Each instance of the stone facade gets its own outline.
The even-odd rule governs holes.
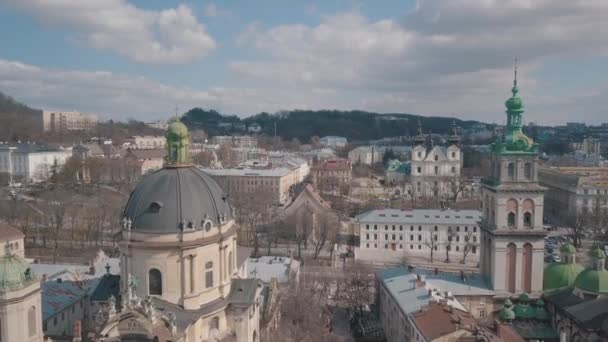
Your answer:
[[[482,180],[482,226],[480,264],[481,272],[488,277],[498,296],[512,296],[519,293],[530,293],[537,296],[542,292],[542,277],[544,265],[543,257],[544,252],[543,207],[543,197],[545,188],[538,184],[538,146],[522,132],[522,123],[523,104],[518,95],[518,87],[515,79],[513,90],[513,96],[506,102],[508,123],[504,137],[500,137],[492,146],[491,174]]]

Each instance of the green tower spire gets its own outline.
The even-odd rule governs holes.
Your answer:
[[[519,90],[517,80],[517,59],[515,59],[514,77],[513,86],[511,90],[512,96],[505,102],[507,117],[507,125],[506,125],[504,138],[498,140],[494,144],[494,152],[501,153],[528,154],[532,153],[534,154],[538,152],[538,147],[531,138],[524,134],[522,130],[522,117],[524,105],[522,99],[518,96]]]
[[[166,167],[176,167],[191,166],[190,153],[189,155],[190,135],[186,126],[178,119],[171,123],[167,131],[166,136],[167,153],[166,162]]]

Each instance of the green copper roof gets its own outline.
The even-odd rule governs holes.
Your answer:
[[[166,134],[167,146],[167,165],[175,167],[178,166],[190,166],[190,161],[189,149],[190,141],[190,136],[187,128],[181,121],[177,120],[170,124]]]
[[[515,319],[515,314],[511,308],[506,306],[502,308],[499,313],[499,318],[503,321],[511,321]]]
[[[507,298],[504,302],[503,304],[505,307],[509,307],[509,308],[513,306],[512,302],[511,300]]]
[[[608,271],[604,270],[597,270],[589,268],[579,274],[575,281],[574,286],[585,291],[591,292],[597,294],[608,295]]]
[[[552,290],[572,286],[574,283],[577,277],[584,269],[582,265],[574,263],[566,263],[563,262],[559,263],[553,263],[546,268],[545,267],[543,278],[543,291]]]
[[[560,252],[563,254],[568,255],[572,255],[576,254],[576,249],[573,244],[572,244],[568,242],[568,243],[563,244],[560,248]]]
[[[0,258],[0,291],[7,291],[20,289],[30,284],[35,280],[32,275],[30,270],[30,266],[28,262],[18,256],[7,253],[6,255]]]
[[[517,319],[533,319],[535,316],[536,312],[535,308],[525,303],[519,303],[514,307],[513,311]]]
[[[386,168],[387,171],[400,173],[405,175],[409,175],[411,172],[411,165],[409,161],[404,162],[398,161],[400,160],[393,159],[388,162]]]
[[[518,297],[518,304],[526,304],[530,302],[529,294],[523,293]]]
[[[596,247],[591,250],[590,249],[589,256],[593,259],[602,259],[606,258],[606,256],[603,250],[598,247]]]
[[[543,300],[539,298],[535,303],[535,319],[542,321],[547,321],[551,318],[550,317],[544,306],[544,302]]]
[[[507,117],[507,124],[505,128],[505,137],[498,137],[492,148],[495,153],[506,154],[538,154],[538,145],[534,143],[532,139],[523,133],[522,128],[523,100],[518,96],[519,89],[517,83],[517,67],[515,70],[515,76],[512,90],[512,96],[505,102]]]

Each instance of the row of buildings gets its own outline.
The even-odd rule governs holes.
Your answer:
[[[438,212],[376,211],[369,223],[362,217],[361,235],[366,234],[364,244],[375,243],[385,250],[396,250],[403,227],[404,241],[413,233],[413,240],[432,241],[432,234],[445,235],[446,228],[440,229],[439,223],[442,219],[448,227],[468,225],[478,230],[479,258],[479,269],[472,271],[443,272],[410,266],[381,270],[376,273],[377,304],[379,308],[379,316],[388,341],[608,341],[608,321],[606,300],[608,272],[605,267],[606,254],[598,246],[590,249],[591,265],[585,268],[576,263],[576,248],[568,242],[561,247],[562,261],[545,267],[543,258],[546,233],[543,226],[546,187],[542,186],[543,172],[550,173],[554,187],[559,188],[562,210],[576,210],[580,198],[583,204],[588,196],[597,195],[598,184],[591,181],[598,175],[588,171],[585,175],[567,170],[539,170],[538,145],[522,131],[523,100],[518,96],[518,86],[515,78],[511,97],[506,101],[507,123],[504,134],[498,137],[491,147],[491,171],[481,182],[481,212],[471,215],[471,221],[462,222],[453,215],[467,215],[459,212]],[[426,215],[423,220],[415,220],[419,215]],[[426,223],[426,232],[422,233],[422,226]],[[558,187],[557,182],[566,183]],[[415,223],[419,223],[418,234]]]

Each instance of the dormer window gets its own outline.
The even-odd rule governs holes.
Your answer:
[[[163,206],[162,202],[155,201],[151,203],[149,207],[151,213],[158,213]]]
[[[438,155],[435,155],[434,158],[435,161],[438,161],[439,158]]]

